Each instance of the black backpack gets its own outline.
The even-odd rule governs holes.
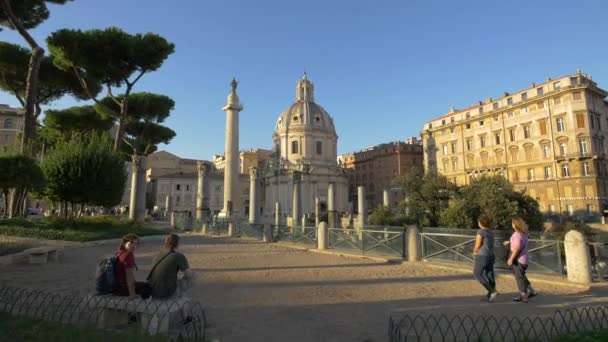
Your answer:
[[[117,255],[105,258],[99,262],[96,270],[95,281],[95,287],[98,294],[107,294],[111,293],[116,289],[117,285],[114,272],[115,272],[116,264],[121,253]]]

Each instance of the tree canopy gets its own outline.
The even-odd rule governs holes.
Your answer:
[[[438,226],[440,218],[441,212],[448,207],[450,200],[452,200],[457,192],[457,187],[444,176],[432,171],[425,173],[421,168],[414,168],[409,175],[397,179],[396,184],[402,188],[406,195],[406,200],[400,204],[411,221],[421,226],[429,226],[433,227]]]
[[[14,189],[27,189],[21,192],[27,193],[30,190],[38,191],[43,187],[44,181],[44,176],[39,166],[35,160],[27,156],[18,154],[5,154],[0,156],[0,181],[0,195],[4,195],[5,206],[6,210],[4,214],[5,218],[9,212],[9,192]]]
[[[24,108],[25,116],[21,147],[22,152],[34,153],[31,144],[36,134],[36,117],[40,112],[39,106],[37,106],[39,70],[44,56],[44,51],[30,34],[27,30],[37,26],[49,17],[49,12],[47,7],[47,3],[63,4],[70,0],[0,0],[0,25],[4,26],[17,31],[30,47],[31,51],[27,68],[27,74],[25,78],[25,91],[22,102]],[[12,55],[13,58],[18,55]]]
[[[146,92],[132,93],[129,99],[129,120],[125,127],[125,133],[124,140],[125,144],[121,150],[130,155],[147,155],[156,151],[158,143],[168,143],[175,137],[175,132],[169,128],[161,125],[170,114],[176,103],[168,96]],[[117,109],[118,105],[113,99],[108,97],[102,100],[96,107],[100,112],[102,106],[110,107],[113,111]],[[116,97],[119,103],[124,100],[124,94]]]
[[[48,142],[53,143],[62,137],[75,133],[102,132],[109,131],[113,124],[112,118],[107,117],[95,110],[94,106],[76,106],[61,110],[49,110],[45,111],[43,134],[47,139]]]
[[[121,156],[111,149],[112,141],[106,132],[105,134],[74,134],[64,139],[59,140],[46,156],[42,163],[42,169],[47,180],[46,195],[52,200],[68,202],[75,204],[84,204],[106,206],[112,206],[120,203],[124,190],[127,175],[124,162]]]
[[[35,104],[36,108],[35,117],[39,117],[41,110],[41,105],[45,105],[66,95],[71,95],[79,99],[86,99],[87,97],[78,80],[72,73],[61,70],[54,66],[51,58],[46,56],[42,58],[38,78],[38,90],[35,97]],[[30,57],[32,53],[29,49],[22,47],[18,45],[5,42],[0,42],[0,89],[10,93],[24,106]],[[87,81],[90,88],[96,95],[100,90],[99,86],[93,82]]]
[[[72,0],[0,0],[9,5],[13,13],[19,20],[24,29],[29,29],[34,28],[43,22],[48,18],[50,13],[47,6],[47,3],[64,4],[69,1],[74,1]],[[12,29],[16,29],[9,20],[7,11],[4,6],[3,9],[0,13],[0,25]]]
[[[442,213],[441,224],[445,226],[467,228],[477,228],[477,220],[481,214],[487,215],[491,222],[490,227],[494,229],[511,229],[511,217],[520,216],[528,223],[530,229],[541,230],[543,223],[543,217],[539,210],[537,201],[522,192],[516,191],[511,184],[503,176],[484,176],[475,180],[470,184],[460,188],[460,195],[457,200],[453,201],[448,209]]]
[[[90,98],[94,100],[100,110],[117,119],[118,127],[115,138],[114,149],[118,151],[123,141],[125,128],[130,121],[130,98],[133,87],[144,74],[157,70],[174,50],[174,45],[155,33],[138,34],[132,35],[117,28],[112,27],[104,30],[91,30],[85,31],[69,29],[64,29],[54,32],[46,39],[56,66],[63,70],[73,72],[80,81],[81,85]],[[85,80],[95,79],[103,88],[107,89],[106,95],[115,105],[108,105],[108,101],[99,100]],[[124,88],[124,94],[120,96],[113,95],[113,88]]]

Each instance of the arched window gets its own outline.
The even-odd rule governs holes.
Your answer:
[[[292,154],[296,154],[300,153],[298,151],[298,141],[292,141],[291,146]]]
[[[4,123],[4,129],[12,129],[14,128],[14,124],[12,119],[11,118],[7,118]]]
[[[322,143],[321,141],[317,141],[316,144],[316,152],[318,155],[322,155]]]

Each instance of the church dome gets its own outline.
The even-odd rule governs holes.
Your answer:
[[[314,86],[305,73],[301,80],[297,82],[296,91],[296,102],[280,114],[275,127],[275,134],[296,129],[300,129],[304,128],[321,131],[336,135],[333,119],[323,107],[314,102]]]
[[[275,148],[282,158],[296,164],[300,163],[332,165],[336,164],[337,150],[337,136],[333,120],[326,110],[314,101],[314,84],[307,77],[305,72],[303,76],[296,84],[296,101],[278,116],[273,136]]]

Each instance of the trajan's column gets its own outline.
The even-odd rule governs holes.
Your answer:
[[[229,220],[229,236],[233,236],[235,232],[234,220],[238,214],[234,212],[234,207],[239,195],[238,190],[239,156],[239,112],[243,109],[240,105],[238,96],[236,90],[238,84],[234,77],[231,83],[231,92],[227,98],[227,104],[223,109],[226,113],[226,131],[225,154],[224,181],[224,205],[222,211]]]

